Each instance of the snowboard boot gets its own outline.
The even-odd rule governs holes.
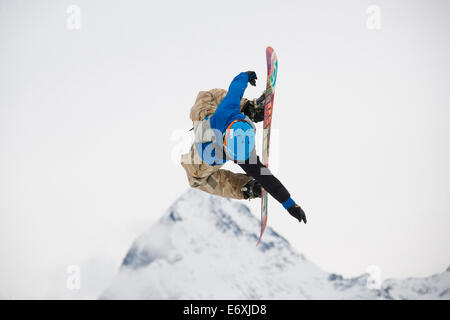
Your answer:
[[[244,195],[244,198],[247,199],[260,198],[261,196],[261,185],[257,180],[253,179],[254,180],[250,180],[244,187],[240,188]]]
[[[248,100],[245,104],[242,109],[242,113],[249,117],[252,121],[256,123],[261,121],[264,120],[265,95],[266,93],[265,91],[259,98],[252,100]]]

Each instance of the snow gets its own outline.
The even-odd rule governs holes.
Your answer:
[[[118,274],[109,287],[101,294],[100,299],[450,299],[450,268],[445,272],[426,278],[414,278],[399,280],[390,279],[383,282],[380,290],[369,289],[367,285],[367,274],[354,278],[345,279],[341,276],[324,271],[294,250],[288,242],[271,228],[267,228],[260,245],[256,247],[260,225],[259,220],[252,215],[249,208],[241,202],[214,196],[191,188],[177,200],[155,224],[135,240],[123,261]]]

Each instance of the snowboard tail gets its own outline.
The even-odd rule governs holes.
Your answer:
[[[264,114],[263,131],[262,163],[268,168],[268,163],[270,147],[270,135],[273,107],[275,88],[277,78],[278,62],[277,56],[273,48],[269,46],[266,49],[267,71],[267,78]],[[261,199],[261,227],[260,236],[258,240],[257,245],[260,243],[267,224],[268,214],[268,193],[262,188]]]

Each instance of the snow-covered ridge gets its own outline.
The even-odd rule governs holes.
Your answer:
[[[294,250],[286,239],[285,239],[268,226],[260,246],[254,247],[258,238],[259,220],[252,215],[248,207],[240,202],[210,195],[201,191],[190,189],[178,199],[156,223],[136,240],[126,255],[117,277],[99,298],[106,299],[450,299],[450,268],[445,272],[425,278],[415,278],[400,280],[385,280],[380,290],[372,290],[367,287],[367,275],[346,279],[338,275],[325,272]]]

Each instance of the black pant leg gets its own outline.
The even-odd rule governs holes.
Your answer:
[[[288,191],[278,179],[272,174],[268,168],[261,163],[259,157],[254,153],[250,158],[250,159],[243,163],[238,163],[241,168],[250,176],[257,180],[267,192],[279,202],[281,203],[286,201],[291,197]]]

